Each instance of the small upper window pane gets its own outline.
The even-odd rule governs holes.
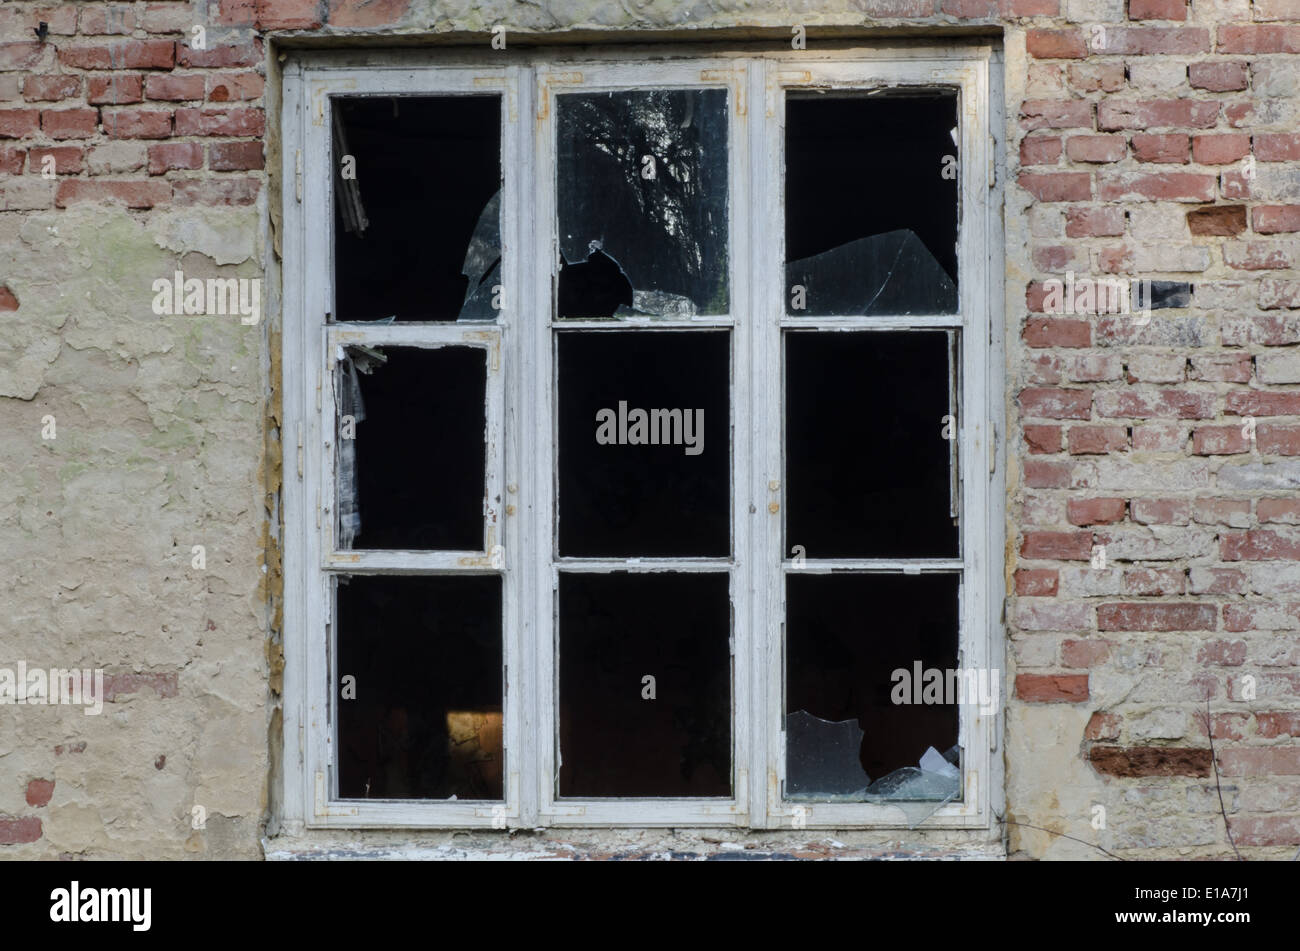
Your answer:
[[[332,116],[333,142],[335,319],[339,321],[423,321],[494,320],[500,303],[502,248],[500,225],[500,192],[502,186],[500,96],[446,96],[442,97],[356,97],[335,99]]]
[[[958,133],[955,95],[930,92],[923,95],[790,97],[787,104],[785,149],[786,275],[786,312],[793,316],[837,316],[949,314],[957,311]]]
[[[562,95],[558,97],[557,200],[560,251],[558,317],[591,318],[636,315],[676,318],[728,312],[728,157],[726,91],[722,89],[654,90]]]

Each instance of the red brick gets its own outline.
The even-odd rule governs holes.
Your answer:
[[[1288,53],[1300,53],[1300,26],[1250,26],[1219,26],[1217,33],[1217,52],[1229,54]]]
[[[157,175],[173,169],[198,169],[203,167],[203,154],[202,145],[195,143],[165,143],[167,144],[150,145],[148,150],[150,175]]]
[[[1224,169],[1220,175],[1220,195],[1226,199],[1249,199],[1254,197],[1251,185],[1252,180],[1242,171],[1235,171]]]
[[[1119,161],[1125,156],[1125,142],[1122,135],[1079,135],[1070,137],[1066,144],[1066,155],[1072,162],[1107,163]]]
[[[261,136],[265,129],[264,113],[260,109],[244,107],[216,108],[196,108],[189,107],[176,109],[176,135],[215,136]]]
[[[1225,776],[1300,775],[1300,745],[1270,747],[1225,749],[1219,753],[1220,769]]]
[[[1056,597],[1059,587],[1059,573],[1057,569],[1018,569],[1015,573],[1015,586],[1016,594],[1020,596],[1035,596]]]
[[[1249,355],[1228,353],[1192,357],[1189,379],[1202,381],[1248,383],[1251,377],[1253,366]]]
[[[1027,17],[1038,16],[1057,17],[1060,12],[1060,0],[1003,0],[1002,8],[1006,17]]]
[[[1190,233],[1199,236],[1232,236],[1242,233],[1246,227],[1246,208],[1243,204],[1242,205],[1220,206],[1189,210],[1186,217]]]
[[[1152,604],[1136,603],[1112,603],[1099,605],[1097,609],[1098,630],[1107,631],[1164,632],[1183,631],[1212,631],[1216,629],[1218,613],[1214,604],[1181,602]]]
[[[1137,133],[1132,136],[1131,144],[1134,157],[1140,162],[1159,163],[1173,163],[1186,164],[1188,160],[1189,137],[1184,134],[1159,134]]]
[[[61,75],[39,76],[29,75],[23,79],[23,95],[27,101],[55,101],[75,97],[80,94],[82,80],[80,76],[72,75]]]
[[[1025,485],[1032,488],[1066,488],[1070,485],[1071,467],[1070,462],[1034,459],[1027,459],[1022,462]]]
[[[1059,173],[1037,173],[1021,172],[1018,176],[1018,184],[1041,202],[1084,201],[1091,199],[1091,180],[1088,173],[1063,172]]]
[[[1085,320],[1042,318],[1031,318],[1027,321],[1023,334],[1023,338],[1028,346],[1036,348],[1054,347],[1075,348],[1083,348],[1091,346],[1091,324]]]
[[[1100,773],[1126,778],[1161,776],[1177,776],[1208,777],[1211,773],[1212,761],[1209,749],[1169,747],[1130,747],[1094,746],[1089,751],[1089,760],[1094,769]]]
[[[1091,740],[1105,739],[1114,740],[1119,739],[1121,721],[1118,714],[1095,712],[1091,716],[1089,722],[1085,728],[1085,738]]]
[[[1027,702],[1055,702],[1078,703],[1089,699],[1089,677],[1085,674],[1071,674],[1045,675],[1024,673],[1016,675],[1016,697]]]
[[[142,24],[145,31],[152,34],[175,33],[184,33],[189,34],[194,23],[194,18],[188,6],[172,2],[150,3],[146,6]]]
[[[1067,519],[1072,524],[1082,526],[1097,524],[1110,524],[1122,521],[1125,515],[1125,500],[1120,498],[1095,498],[1091,499],[1070,499],[1067,503]],[[1091,542],[1088,549],[1091,556]]]
[[[1219,111],[1219,102],[1191,99],[1136,101],[1109,99],[1098,103],[1097,128],[1104,130],[1164,128],[1212,128],[1217,122]]]
[[[205,78],[201,75],[156,74],[148,76],[145,83],[145,95],[152,100],[178,101],[201,100],[205,97]]]
[[[25,796],[27,804],[34,807],[42,807],[50,803],[55,786],[55,781],[44,779],[33,779],[28,783]]]
[[[207,100],[215,102],[256,100],[262,96],[264,88],[264,80],[262,76],[254,72],[228,73],[208,75],[207,80]]]
[[[1025,532],[1020,552],[1023,557],[1029,559],[1080,560],[1087,561],[1091,559],[1093,536],[1091,532]]]
[[[135,17],[133,9],[127,6],[115,5],[111,7],[98,6],[82,8],[76,33],[86,36],[93,35],[130,35],[135,26]]]
[[[1099,416],[1118,418],[1168,418],[1191,419],[1213,417],[1214,395],[1206,393],[1196,393],[1179,389],[1132,391],[1101,391],[1096,395]]]
[[[1211,202],[1215,196],[1217,179],[1215,175],[1186,172],[1136,173],[1127,172],[1104,173],[1100,185],[1100,199],[1106,201],[1139,200],[1143,199],[1200,202]]]
[[[1092,104],[1084,100],[1026,100],[1021,106],[1021,127],[1027,130],[1046,128],[1091,128],[1093,124]]]
[[[1241,426],[1237,425],[1197,427],[1193,432],[1193,453],[1197,455],[1226,455],[1250,452],[1252,447],[1249,438],[1243,434]]]
[[[1128,27],[1107,25],[1104,36],[1105,44],[1103,49],[1093,51],[1110,55],[1120,54],[1129,55],[1184,55],[1205,52],[1210,50],[1210,35],[1207,29],[1182,27]]]
[[[45,110],[41,112],[41,126],[46,135],[52,138],[60,139],[88,138],[96,134],[99,116],[98,110],[89,108],[76,108],[63,110]]]
[[[216,21],[219,25],[234,26],[253,26],[256,18],[256,0],[219,0]]]
[[[1258,206],[1253,209],[1253,227],[1256,232],[1262,234],[1287,233],[1300,232],[1300,205],[1282,205],[1280,206]]]
[[[314,29],[322,25],[321,8],[321,0],[256,0],[255,6],[257,27],[262,30],[280,29],[289,30]]]
[[[1300,392],[1238,391],[1227,394],[1225,411],[1243,416],[1281,416],[1300,415]]]
[[[1194,161],[1202,164],[1217,165],[1233,163],[1242,159],[1250,153],[1250,140],[1249,135],[1243,134],[1207,135],[1199,135],[1192,138],[1192,153]]]
[[[1026,48],[1030,55],[1039,59],[1086,59],[1088,52],[1083,33],[1079,30],[1029,29],[1026,33]]]
[[[1190,517],[1190,502],[1182,499],[1131,499],[1130,506],[1133,521],[1143,524],[1187,524]]]
[[[1247,89],[1247,77],[1246,62],[1210,62],[1190,64],[1188,71],[1190,85],[1194,88],[1215,92],[1237,91]]]
[[[169,138],[172,134],[172,113],[166,110],[135,110],[106,111],[103,118],[103,129],[110,138],[129,139],[158,139]]]
[[[1186,576],[1181,569],[1135,568],[1124,571],[1122,581],[1123,594],[1130,596],[1173,596],[1185,594]]]
[[[382,26],[396,23],[406,12],[412,0],[350,0],[328,0],[328,20],[331,25],[341,27],[359,27]]]
[[[257,39],[251,44],[228,45],[213,47],[206,50],[195,50],[183,43],[179,45],[176,51],[176,65],[182,67],[215,68],[251,67],[261,62],[263,51],[261,39]]]
[[[1079,92],[1118,91],[1125,85],[1124,66],[1120,63],[1100,63],[1084,65],[1070,65],[1067,70],[1067,76],[1070,87]]]
[[[1107,454],[1112,452],[1127,451],[1129,447],[1128,433],[1126,427],[1114,426],[1071,426],[1068,432],[1068,444],[1070,455],[1089,454]]]
[[[18,844],[34,842],[42,836],[42,824],[40,818],[32,816],[20,817],[0,815],[0,845]]]
[[[30,150],[30,166],[34,173],[41,173],[45,155],[54,156],[54,168],[55,174],[79,174],[83,169],[83,148],[75,146],[63,146],[61,147],[35,148]]]
[[[1065,639],[1061,645],[1061,658],[1062,666],[1069,668],[1089,668],[1101,665],[1109,659],[1110,651],[1110,644],[1103,640],[1083,640]]]
[[[1128,17],[1132,20],[1165,20],[1184,21],[1187,16],[1187,9],[1186,0],[1129,0],[1128,7]]]
[[[1224,630],[1231,632],[1245,632],[1259,630],[1272,632],[1279,625],[1288,628],[1293,628],[1296,621],[1300,621],[1300,604],[1269,603],[1265,605],[1257,603],[1230,603],[1223,606]]]
[[[1249,714],[1213,714],[1211,718],[1211,736],[1215,739],[1224,739],[1239,740],[1244,739],[1244,727],[1249,718]],[[1203,735],[1205,731],[1203,720],[1197,717],[1197,723]]]
[[[1024,430],[1024,438],[1032,453],[1055,453],[1061,450],[1061,427],[1057,426],[1035,425],[1025,425]]]
[[[21,138],[35,134],[40,125],[40,111],[35,109],[19,109],[0,109],[0,138]]]
[[[1260,161],[1273,162],[1287,162],[1300,160],[1300,134],[1278,133],[1263,133],[1254,135],[1254,150],[1256,158]]]
[[[26,150],[14,148],[0,148],[0,173],[11,176],[22,174],[26,158]]]
[[[1124,234],[1125,224],[1125,217],[1123,208],[1113,206],[1075,207],[1066,210],[1066,237],[1085,237],[1118,236]]]
[[[1053,165],[1057,163],[1062,153],[1062,144],[1060,136],[1027,136],[1020,144],[1020,161],[1022,165]]]
[[[1300,712],[1261,712],[1256,714],[1257,734],[1260,738],[1277,738],[1285,736],[1296,738],[1300,738]]]
[[[88,95],[88,102],[93,105],[108,104],[124,104],[142,102],[142,76],[138,74],[125,74],[119,73],[106,76],[89,76]]]
[[[208,166],[211,171],[231,171],[260,169],[264,167],[262,145],[261,141],[246,141],[242,142],[227,142],[211,144],[208,150]]]
[[[1225,561],[1241,561],[1300,560],[1300,535],[1293,533],[1284,535],[1275,530],[1260,529],[1241,532],[1224,533],[1220,538],[1221,559]]]
[[[56,195],[56,207],[64,207],[76,202],[105,202],[124,205],[129,208],[148,208],[168,202],[171,197],[171,188],[167,183],[159,181],[93,181],[70,179],[60,183]]]
[[[1257,446],[1261,454],[1293,456],[1300,455],[1300,426],[1286,426],[1275,424],[1260,424],[1257,429]]]
[[[1290,499],[1260,498],[1257,504],[1257,512],[1260,523],[1275,522],[1291,524],[1300,524],[1300,500]]]
[[[176,181],[174,189],[174,202],[179,205],[203,204],[208,205],[246,205],[255,203],[260,185],[256,179],[239,178],[240,179],[205,180],[190,180]]]
[[[1021,390],[1018,399],[1023,414],[1028,417],[1035,417],[1061,419],[1088,419],[1091,415],[1092,394],[1090,390],[1076,389],[1045,388],[1028,388]]]
[[[176,45],[172,40],[134,40],[104,45],[66,47],[58,51],[58,59],[64,66],[81,69],[172,69],[176,59]]]
[[[18,310],[20,305],[12,290],[7,286],[0,286],[0,312],[10,312]]]

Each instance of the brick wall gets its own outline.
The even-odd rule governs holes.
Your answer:
[[[0,451],[11,474],[0,494],[0,530],[20,569],[0,581],[0,654],[103,665],[119,685],[102,719],[0,710],[0,855],[256,855],[267,816],[277,688],[274,524],[276,315],[256,328],[151,315],[144,287],[178,267],[202,276],[271,275],[268,83],[275,83],[274,37],[307,33],[345,46],[351,36],[434,35],[486,45],[497,22],[516,35],[558,33],[626,39],[637,29],[767,31],[782,46],[796,22],[819,34],[963,27],[1001,30],[1006,59],[1008,534],[1006,785],[1009,852],[1030,857],[1095,856],[1063,832],[1130,856],[1228,855],[1203,715],[1205,702],[1236,845],[1250,858],[1288,857],[1300,843],[1300,314],[1300,2],[1281,0],[830,0],[814,14],[733,2],[612,4],[555,0],[424,6],[405,0],[11,3],[0,8]],[[1160,281],[1161,305],[1145,320],[1050,307],[1049,283],[1067,276]],[[40,439],[45,415],[59,419],[58,440]],[[207,545],[208,567],[192,567],[191,545]],[[206,826],[193,827],[193,806],[204,806]]]

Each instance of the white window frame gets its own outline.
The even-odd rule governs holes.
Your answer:
[[[488,828],[541,826],[819,828],[906,828],[900,809],[888,805],[783,801],[783,579],[791,564],[783,556],[781,328],[945,328],[959,331],[962,357],[958,435],[963,477],[959,665],[1003,669],[1002,473],[996,429],[1003,410],[1000,184],[995,177],[999,58],[988,46],[956,45],[789,52],[722,50],[703,56],[634,49],[595,56],[543,49],[500,64],[480,51],[299,53],[285,66],[282,109],[283,159],[284,732],[282,821],[291,828]],[[555,593],[559,561],[554,559],[554,330],[586,327],[583,321],[553,319],[555,97],[567,91],[661,88],[727,88],[729,109],[729,314],[653,323],[654,329],[727,329],[732,339],[732,557],[720,559],[645,559],[635,570],[728,570],[733,601],[733,797],[729,799],[560,799],[555,795],[558,733]],[[782,154],[786,90],[903,87],[956,87],[959,95],[959,310],[955,316],[846,318],[785,316]],[[339,800],[332,795],[330,574],[339,570],[498,574],[503,578],[504,802]],[[504,306],[493,323],[326,324],[332,294],[330,96],[484,94],[502,96],[502,218]],[[332,471],[332,376],[339,346],[359,342],[387,345],[484,347],[488,355],[489,487],[485,525],[498,527],[481,552],[332,552]],[[943,805],[924,828],[987,829],[1001,800],[1000,715],[959,707],[965,785],[962,801]],[[628,570],[623,559],[582,560],[583,571]],[[840,561],[833,566],[900,570],[901,561]],[[638,327],[652,322],[629,317],[621,326]]]

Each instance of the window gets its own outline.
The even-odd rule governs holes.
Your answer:
[[[918,682],[932,670],[954,679],[1000,667],[1001,550],[994,421],[1001,408],[998,248],[987,47],[588,61],[542,51],[501,63],[456,55],[363,54],[344,66],[324,53],[299,56],[285,70],[284,398],[285,440],[285,817],[313,827],[734,826],[761,828],[987,826],[995,794],[998,698],[931,696]]]

